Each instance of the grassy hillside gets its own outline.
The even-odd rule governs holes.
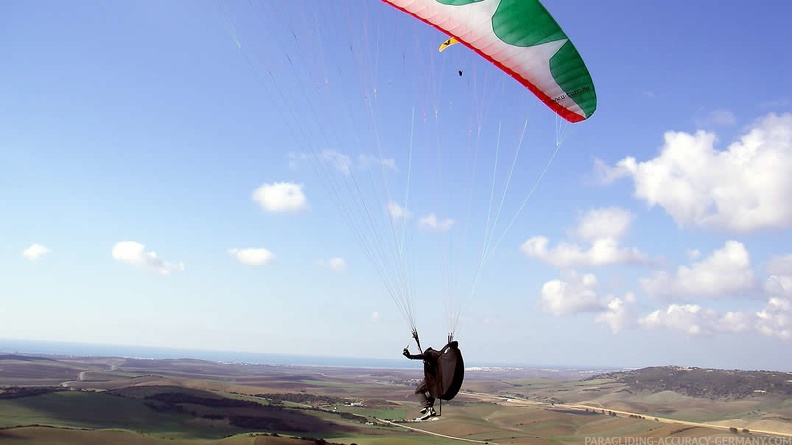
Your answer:
[[[77,358],[52,360],[11,356],[0,358],[0,443],[73,444],[113,443],[168,444],[289,445],[330,443],[368,445],[459,443],[458,439],[481,443],[514,444],[579,444],[592,437],[711,437],[756,433],[729,432],[729,426],[777,431],[789,423],[792,399],[753,394],[728,400],[687,395],[656,384],[637,389],[627,380],[635,374],[606,374],[592,379],[563,381],[513,369],[502,372],[468,372],[463,390],[452,402],[442,404],[442,416],[427,422],[414,422],[419,408],[413,393],[421,369],[396,370],[227,364],[189,360],[160,360]]]
[[[748,397],[778,397],[785,398],[792,397],[792,373],[765,371],[753,371],[725,370],[690,367],[662,366],[599,375],[591,379],[606,379],[625,384],[630,391],[643,392],[651,392],[672,391],[692,397],[700,397],[724,399],[742,399]]]

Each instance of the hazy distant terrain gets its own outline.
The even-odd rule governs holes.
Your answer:
[[[596,376],[591,379],[608,378],[627,385],[630,390],[648,392],[672,391],[692,397],[704,397],[724,399],[739,399],[759,395],[779,397],[792,397],[792,373],[765,371],[754,371],[724,370],[689,367],[667,366],[665,367],[652,367],[635,370],[610,373]]]
[[[468,368],[462,391],[455,400],[442,404],[442,415],[430,422],[413,422],[419,407],[412,395],[422,369],[374,369],[337,367],[232,364],[189,359],[163,360],[93,357],[40,357],[0,355],[0,444],[54,443],[227,444],[283,445],[304,443],[375,444],[461,443],[457,440],[505,444],[579,444],[592,437],[758,437],[763,434],[792,434],[792,401],[788,401],[792,378],[785,373],[710,370],[694,368],[664,367],[591,375],[591,371],[508,368]]]

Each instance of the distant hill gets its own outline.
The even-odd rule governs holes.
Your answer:
[[[57,361],[49,358],[33,356],[29,356],[16,354],[0,354],[0,361],[25,361],[29,362],[38,361],[44,361],[55,362]]]
[[[724,370],[692,367],[663,366],[659,367],[649,367],[636,370],[612,372],[594,376],[584,380],[609,379],[626,385],[630,391],[654,393],[664,391],[672,391],[694,397],[733,399],[744,398],[752,396],[767,396],[792,397],[792,373],[765,371]]]

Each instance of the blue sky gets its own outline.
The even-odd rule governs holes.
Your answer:
[[[0,6],[0,283],[0,337],[260,352],[380,358],[396,357],[410,339],[409,328],[355,235],[371,243],[375,235],[347,222],[338,200],[351,199],[351,221],[360,222],[368,208],[373,221],[386,223],[374,234],[400,239],[422,345],[440,346],[447,333],[446,297],[465,302],[456,334],[468,359],[480,363],[613,366],[683,365],[787,370],[792,334],[792,117],[789,3],[779,0],[748,6],[743,2],[547,2],[547,7],[577,46],[593,77],[600,106],[590,121],[563,124],[524,87],[461,45],[436,52],[445,35],[381,2],[122,2],[3,2]],[[477,275],[488,218],[493,221],[504,195],[487,263]],[[327,180],[343,185],[358,181],[360,192],[330,190]],[[374,255],[399,252],[392,242],[373,249]],[[396,271],[384,276],[408,284]],[[565,136],[555,155],[558,128]]]

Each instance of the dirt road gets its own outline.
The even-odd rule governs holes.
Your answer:
[[[452,436],[425,430],[405,425],[406,424],[399,423],[377,418],[378,421],[394,426],[413,431],[418,432],[425,434],[443,438],[467,442],[474,443],[485,444],[498,445],[493,442],[482,441]]]

